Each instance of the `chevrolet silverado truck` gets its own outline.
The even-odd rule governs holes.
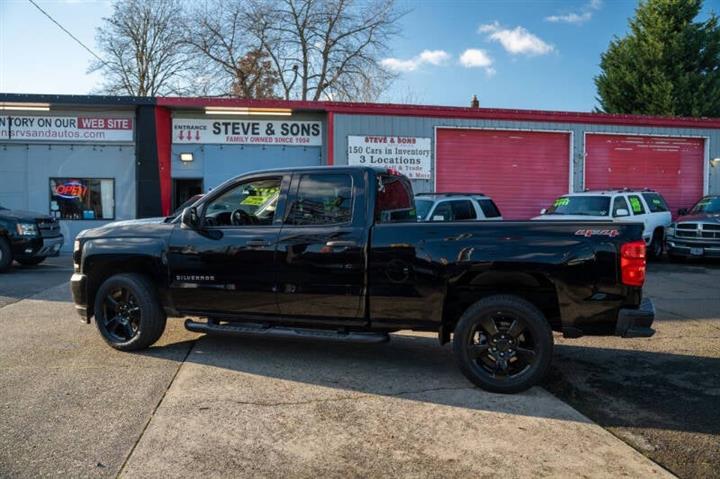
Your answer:
[[[0,206],[0,272],[6,271],[12,265],[13,259],[22,265],[30,266],[39,264],[49,256],[57,256],[64,242],[64,238],[60,231],[60,226],[54,218],[40,213],[10,209]]]
[[[74,272],[71,283],[75,306],[86,323],[94,316],[99,333],[111,347],[126,351],[148,348],[163,334],[167,316],[186,317],[185,328],[197,332],[244,336],[374,343],[387,341],[390,333],[402,330],[436,332],[442,345],[451,341],[459,367],[469,380],[487,390],[506,393],[520,392],[542,380],[552,362],[553,330],[572,338],[587,335],[651,336],[655,308],[642,294],[646,263],[642,224],[589,222],[418,222],[410,180],[390,170],[340,166],[264,171],[233,178],[212,191],[170,223],[109,226],[82,232],[74,243]]]

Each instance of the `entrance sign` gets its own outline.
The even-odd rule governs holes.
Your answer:
[[[95,142],[133,142],[133,118],[116,118],[85,116],[53,116],[49,115],[39,116],[7,115],[0,115],[0,140],[29,141],[72,141]]]
[[[249,120],[211,119],[192,119],[174,118],[173,123],[173,143],[180,144],[250,144],[292,146],[322,146],[322,123],[318,121]]]
[[[419,137],[385,136],[348,136],[348,165],[392,168],[411,179],[432,179],[431,167],[432,161],[431,138]]]

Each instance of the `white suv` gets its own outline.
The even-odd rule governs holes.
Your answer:
[[[415,197],[416,212],[418,221],[471,221],[494,220],[502,220],[501,213],[491,198],[481,193],[418,193]]]
[[[536,220],[570,220],[574,221],[593,220],[600,220],[618,222],[635,222],[644,224],[643,238],[648,246],[648,255],[654,257],[658,257],[662,254],[665,233],[665,229],[672,223],[671,213],[663,197],[657,192],[645,189],[641,190],[622,189],[622,190],[588,191],[581,193],[574,193],[562,196],[556,199],[550,207],[541,211],[541,215],[531,219]]]

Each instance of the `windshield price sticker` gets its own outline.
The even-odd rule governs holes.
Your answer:
[[[568,198],[559,198],[554,202],[553,206],[556,207],[566,206],[569,205],[570,201],[570,199]]]
[[[635,213],[641,213],[642,211],[642,206],[638,198],[634,197],[630,197],[629,199],[632,210]]]

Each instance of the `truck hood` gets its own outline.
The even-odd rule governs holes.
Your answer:
[[[28,211],[22,210],[0,209],[0,217],[13,218],[11,219],[20,220],[34,221],[37,219],[53,219],[49,215],[37,212]]]
[[[164,223],[167,217],[152,217],[150,218],[146,218],[127,220],[123,220],[112,222],[102,226],[102,228],[108,227],[112,227],[134,225],[153,224],[157,224]]]
[[[531,218],[531,220],[538,221],[572,221],[576,222],[597,221],[612,222],[612,219],[607,216],[598,216],[576,215],[542,215]]]
[[[135,238],[139,237],[148,238],[167,238],[170,234],[175,226],[174,224],[158,223],[127,223],[122,221],[109,224],[93,229],[83,230],[76,238],[81,239],[116,238]]]
[[[705,213],[703,214],[687,215],[679,217],[676,221],[677,223],[688,222],[699,222],[716,223],[720,224],[720,214],[716,213]]]

